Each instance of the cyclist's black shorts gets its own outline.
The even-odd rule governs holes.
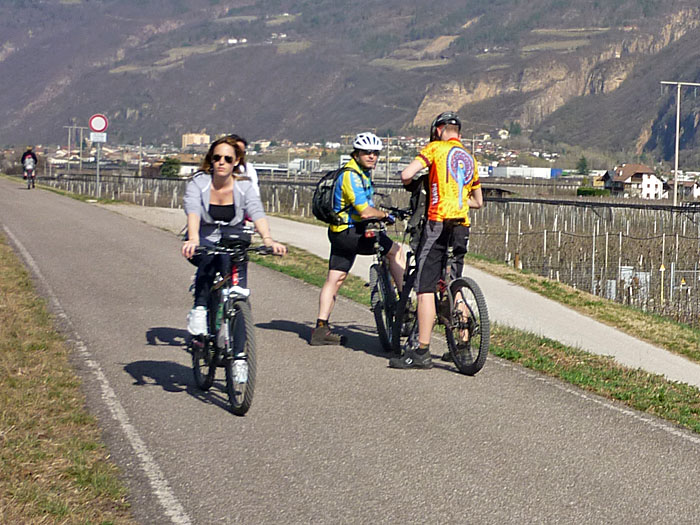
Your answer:
[[[422,237],[417,257],[417,263],[418,267],[416,279],[416,289],[418,293],[428,293],[435,292],[442,273],[442,269],[448,246],[452,237],[454,262],[451,269],[451,279],[461,276],[463,267],[463,260],[467,250],[469,235],[469,227],[463,224],[447,223],[435,221],[427,221]]]
[[[370,255],[374,254],[374,249],[375,237],[365,237],[365,228],[361,226],[346,229],[340,232],[332,232],[329,228],[328,233],[328,237],[331,244],[331,249],[328,269],[349,272],[354,262],[357,255]],[[391,249],[393,242],[385,232],[375,232],[379,237],[380,252],[385,255]]]

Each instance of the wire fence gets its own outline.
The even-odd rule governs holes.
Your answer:
[[[470,252],[503,261],[509,264],[567,284],[605,298],[663,315],[688,324],[698,325],[700,310],[700,218],[694,211],[676,209],[656,210],[620,208],[613,205],[595,208],[559,204],[491,202],[484,209],[472,212]]]
[[[505,198],[490,200],[483,209],[470,211],[472,220],[470,251],[561,282],[606,298],[696,326],[700,324],[700,209],[654,205],[648,202],[550,201]],[[80,177],[43,179],[42,183],[79,194],[123,200],[146,206],[180,207],[186,181],[119,176],[104,176],[99,186],[92,177]],[[261,177],[261,198],[268,212],[309,216],[314,181],[265,180]],[[394,205],[406,206],[409,194],[396,185],[377,183],[377,191],[385,193]]]

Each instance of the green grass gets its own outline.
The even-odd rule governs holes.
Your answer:
[[[604,397],[621,402],[634,409],[671,421],[696,432],[700,432],[700,389],[686,384],[669,381],[659,375],[649,373],[640,369],[634,370],[617,364],[611,357],[595,355],[563,345],[553,340],[498,325],[493,328],[491,350],[492,354],[566,382]]]
[[[250,261],[309,283],[320,288],[325,281],[328,269],[328,262],[306,251],[292,246],[288,246],[288,254],[284,257],[274,257],[251,254]],[[340,290],[339,294],[359,303],[370,306],[370,295],[369,290],[364,280],[356,276],[349,274]]]
[[[37,297],[29,275],[5,241],[0,237],[0,371],[0,523],[133,523],[126,500],[126,491],[119,478],[117,469],[108,459],[108,452],[100,440],[100,432],[95,418],[87,412],[79,381],[69,362],[70,351],[61,336],[54,331],[52,319],[43,300]]]

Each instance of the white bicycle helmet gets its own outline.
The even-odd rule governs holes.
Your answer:
[[[374,134],[370,132],[365,132],[357,134],[353,142],[353,147],[358,150],[371,151],[381,151],[383,147],[382,141]]]

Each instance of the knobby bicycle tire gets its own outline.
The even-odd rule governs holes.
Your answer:
[[[383,348],[386,352],[391,352],[393,348],[392,343],[392,333],[396,301],[394,288],[387,270],[379,264],[373,264],[370,268],[370,282],[371,306],[374,316],[378,335]]]
[[[416,274],[414,270],[406,278],[397,305],[395,318],[392,330],[392,350],[395,354],[400,355],[403,347],[407,342],[417,340],[418,334],[417,309],[417,295],[415,289],[415,282]]]
[[[230,312],[225,321],[229,323],[229,336],[233,356],[227,358],[225,363],[226,383],[226,390],[228,395],[231,412],[237,415],[242,416],[246,414],[252,403],[255,388],[256,368],[256,348],[253,319],[250,304],[247,300],[237,300],[232,303]],[[244,356],[248,366],[247,382],[242,383],[236,382],[234,375],[234,357]]]
[[[190,346],[192,357],[194,378],[196,384],[200,389],[205,391],[211,388],[215,377],[216,369],[216,359],[214,347],[206,337],[200,336],[191,337]]]
[[[482,369],[485,363],[488,353],[490,341],[490,323],[486,302],[482,292],[476,282],[470,278],[465,277],[454,280],[450,284],[450,295],[452,299],[450,306],[450,323],[444,327],[448,346],[453,361],[460,372],[467,375],[474,375]],[[468,338],[463,337],[468,333]]]

